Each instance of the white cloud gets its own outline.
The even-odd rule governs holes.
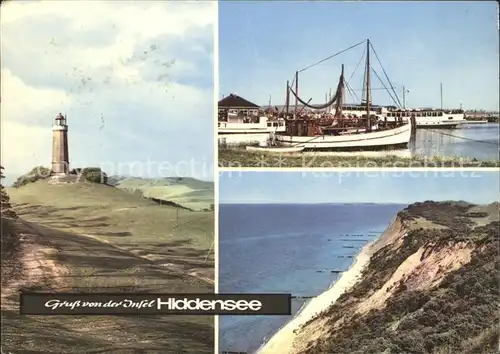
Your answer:
[[[19,171],[27,172],[30,169],[38,165],[43,165],[47,166],[47,156],[51,157],[51,133],[50,129],[46,129],[36,126],[30,126],[25,124],[13,122],[2,122],[2,150],[2,166],[12,166]]]
[[[103,160],[121,162],[131,156],[179,161],[197,157],[206,158],[213,145],[213,88],[212,77],[213,25],[217,18],[216,4],[210,2],[188,3],[179,2],[119,1],[40,1],[36,2],[11,2],[3,5],[1,15],[2,45],[1,117],[2,121],[2,162],[7,172],[19,174],[38,164],[48,165],[50,161],[50,128],[54,117],[60,112],[67,113],[70,127],[70,155],[78,157],[76,163],[100,164]],[[36,153],[27,153],[31,149],[36,149]]]

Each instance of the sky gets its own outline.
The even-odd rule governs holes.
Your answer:
[[[190,176],[213,181],[213,129],[214,125],[213,54],[213,29],[217,16],[217,5],[211,2],[192,3],[139,1],[16,1],[2,4],[1,19],[2,43],[1,84],[2,162],[7,177],[16,177],[39,165],[50,167],[51,162],[52,126],[54,119],[59,112],[67,115],[69,130],[69,155],[71,167],[102,166],[107,174],[135,175],[145,177]]]
[[[219,61],[220,83],[219,99],[233,92],[259,105],[267,105],[270,97],[274,105],[284,104],[287,80],[292,80],[296,71],[369,38],[401,102],[404,88],[406,92],[406,107],[440,107],[440,82],[443,86],[443,108],[452,108],[477,109],[499,111],[499,49],[498,6],[496,1],[450,2],[371,1],[291,2],[220,2],[219,7]],[[312,98],[311,103],[323,103],[327,92],[337,86],[341,68],[341,64],[345,64],[345,77],[360,99],[363,79],[364,60],[356,70],[367,44],[363,44],[304,72],[299,75],[299,95],[306,101]],[[372,72],[373,104],[394,104],[377,77]],[[390,86],[372,50],[370,64],[386,85]],[[350,103],[360,103],[356,98],[348,95],[345,100]]]
[[[346,170],[342,172],[328,172],[324,171],[308,172],[242,172],[234,171],[222,173],[219,178],[219,203],[276,203],[280,204],[289,203],[387,203],[408,204],[430,200],[434,201],[461,200],[477,204],[487,204],[498,200],[500,193],[500,175],[493,171],[477,171],[439,170],[392,172],[366,171],[368,172]]]

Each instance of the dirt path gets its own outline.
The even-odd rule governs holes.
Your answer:
[[[58,251],[54,248],[51,248],[48,244],[43,242],[43,237],[29,224],[21,220],[17,220],[13,226],[20,239],[19,258],[15,264],[5,265],[7,267],[19,267],[17,274],[6,281],[1,290],[2,310],[19,311],[18,301],[13,301],[17,296],[20,290],[32,287],[44,287],[58,291],[67,290],[63,284],[62,280],[68,272],[66,268],[54,261],[53,256]]]
[[[103,316],[19,316],[18,311],[18,293],[20,289],[43,291],[84,291],[91,292],[114,291],[183,292],[213,292],[212,286],[205,281],[160,266],[152,262],[92,238],[19,220],[16,224],[16,231],[20,234],[21,240],[19,257],[20,271],[2,287],[2,350],[13,354],[22,353],[174,353],[213,353],[213,318],[208,316],[109,317]]]

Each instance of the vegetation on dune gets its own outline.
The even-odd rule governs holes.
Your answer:
[[[472,205],[464,203],[440,203],[427,202],[411,205],[398,215],[404,220],[423,217],[447,228],[440,229],[420,228],[409,231],[403,239],[402,245],[396,250],[392,249],[393,245],[386,246],[374,254],[363,274],[363,280],[352,289],[341,296],[336,303],[319,316],[327,320],[328,334],[325,338],[310,343],[304,354],[323,353],[353,354],[430,353],[440,354],[451,353],[476,354],[496,352],[499,338],[499,319],[498,306],[500,295],[497,280],[500,263],[498,258],[499,222],[494,221],[482,226],[473,227],[468,211]],[[438,286],[411,290],[401,281],[382,309],[373,309],[364,315],[354,314],[357,304],[369,295],[382,288],[402,263],[420,248],[425,248],[423,259],[437,251],[451,247],[460,242],[472,248],[471,261],[454,271],[449,272]],[[343,318],[341,326],[336,325]]]
[[[462,224],[470,225],[474,223],[468,218],[471,216],[468,212],[473,205],[466,202],[440,202],[427,201],[420,203],[418,202],[410,205],[398,214],[399,217],[404,220],[413,220],[419,217],[421,217],[440,225],[455,229],[459,229],[466,226]],[[470,231],[467,227],[464,231]]]

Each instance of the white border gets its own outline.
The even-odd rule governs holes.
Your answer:
[[[214,179],[214,235],[213,239],[214,245],[214,292],[217,293],[219,292],[218,286],[219,282],[219,240],[218,233],[219,225],[218,221],[219,199],[219,180],[218,157],[218,106],[219,84],[219,34],[218,1],[215,1],[214,11],[215,21],[213,27],[213,72],[214,76],[213,85],[214,85],[213,89],[214,93],[213,97],[214,101],[213,114],[214,137],[213,141],[214,147],[213,159],[214,163],[213,167]],[[214,318],[214,333],[213,337],[214,343],[214,352],[215,354],[219,353],[219,316],[215,315]]]

